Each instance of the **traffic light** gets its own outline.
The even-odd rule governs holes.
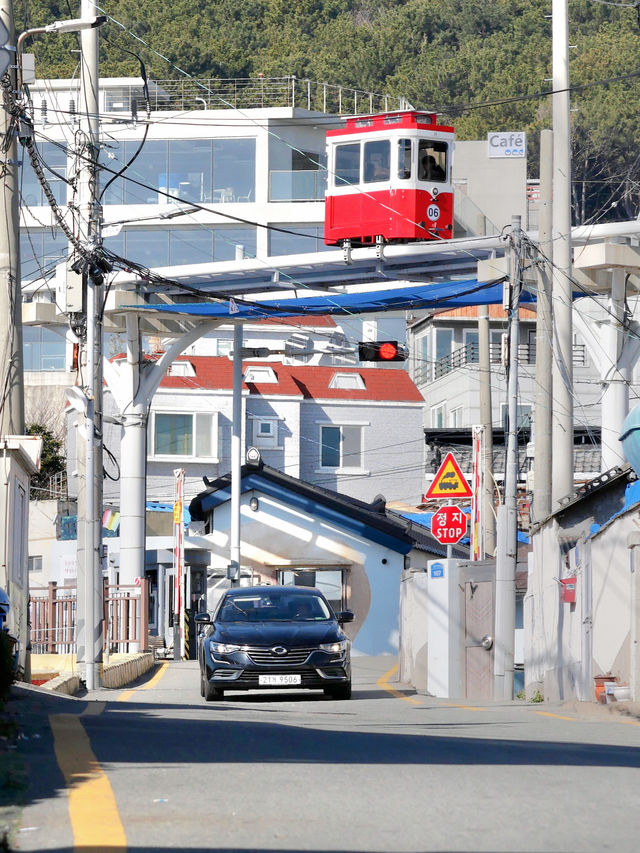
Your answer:
[[[363,362],[388,362],[405,361],[407,357],[406,347],[399,345],[397,341],[376,341],[374,342],[359,342],[358,346],[359,360]]]

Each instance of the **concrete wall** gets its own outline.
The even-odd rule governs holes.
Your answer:
[[[521,215],[524,228],[526,224],[526,194],[527,158],[508,159],[490,159],[488,155],[488,141],[456,141],[453,166],[453,185],[465,182],[467,195],[499,230],[510,223],[512,215]]]
[[[589,700],[594,698],[594,676],[610,674],[629,685],[634,676],[632,663],[633,651],[632,632],[636,604],[634,560],[626,539],[640,527],[640,511],[637,505],[613,520],[593,535],[578,533],[574,547],[561,547],[560,541],[572,541],[556,520],[550,520],[533,536],[534,550],[530,557],[528,589],[524,602],[525,642],[525,687],[529,694],[538,688],[551,700],[574,698]],[[576,605],[561,601],[559,579],[573,576],[576,583]]]

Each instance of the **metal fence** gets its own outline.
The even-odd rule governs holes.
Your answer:
[[[52,653],[65,654],[77,652],[77,590],[75,586],[59,586],[54,582],[49,582],[48,587],[32,588],[30,592],[29,617],[31,648],[34,654]],[[105,653],[128,652],[135,648],[144,651],[148,646],[148,580],[141,580],[140,585],[103,585],[103,648]]]
[[[479,363],[479,346],[477,342],[472,342],[457,348],[447,355],[430,364],[420,364],[416,366],[414,377],[415,383],[420,386],[442,377],[454,371],[472,365]],[[535,343],[519,344],[518,351],[518,360],[520,364],[536,364],[536,348]],[[587,366],[586,348],[584,344],[573,344],[573,365],[577,367],[583,367]],[[492,364],[502,364],[501,345],[497,343],[490,343],[490,360]]]
[[[405,98],[303,79],[298,79],[294,74],[277,78],[258,77],[248,78],[161,79],[150,81],[149,88],[152,111],[174,110],[178,111],[206,109],[242,109],[284,107],[294,107],[342,115],[352,115],[413,108]],[[142,86],[121,86],[108,92],[106,106],[108,112],[131,112],[134,101],[138,112],[144,108],[144,98]]]

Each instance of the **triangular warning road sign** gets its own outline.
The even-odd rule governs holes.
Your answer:
[[[432,483],[425,496],[425,500],[441,498],[466,497],[472,497],[472,492],[453,454],[449,452],[438,470]]]

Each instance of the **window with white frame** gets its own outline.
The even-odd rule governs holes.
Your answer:
[[[431,408],[431,426],[437,428],[442,428],[446,426],[446,404],[443,403]]]
[[[154,412],[152,420],[152,447],[154,457],[181,457],[204,459],[213,459],[217,457],[217,413],[213,412],[192,413],[176,412]]]
[[[38,572],[42,571],[42,555],[36,556],[28,556],[28,572]]]
[[[245,368],[243,379],[246,384],[252,383],[259,384],[264,383],[277,384],[278,380],[273,368],[266,366],[259,366],[251,365]]]
[[[278,420],[274,418],[253,418],[253,445],[260,448],[273,448],[277,446],[278,440]]]
[[[329,383],[329,389],[355,390],[365,390],[366,388],[363,378],[359,373],[342,373],[336,372],[333,375]]]
[[[517,405],[517,429],[530,428],[531,426],[532,410],[532,405]],[[508,406],[503,403],[501,410],[503,426],[505,433],[509,430],[508,418]]]
[[[463,407],[457,407],[450,411],[449,418],[449,425],[452,427],[459,427],[463,426]]]
[[[349,468],[361,469],[363,458],[363,425],[349,425],[320,425],[320,468],[342,469]]]

